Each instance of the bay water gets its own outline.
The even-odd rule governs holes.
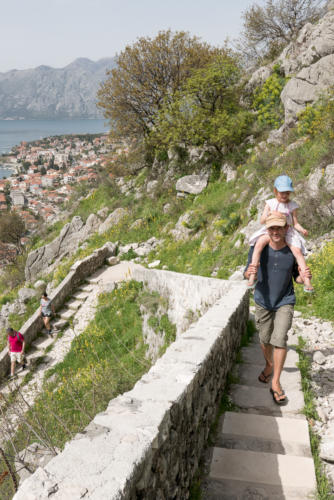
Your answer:
[[[23,141],[28,142],[51,136],[70,134],[91,134],[107,132],[109,128],[104,120],[100,119],[80,119],[46,120],[0,120],[0,178],[8,177],[12,172],[1,161],[1,155],[9,153],[13,146],[18,145]]]

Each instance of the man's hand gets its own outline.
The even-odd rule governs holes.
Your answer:
[[[256,274],[257,272],[257,266],[255,265],[249,264],[248,268],[247,269],[244,274],[245,279],[248,279],[251,274]]]
[[[306,278],[311,279],[312,277],[312,275],[309,267],[306,267],[303,272],[299,266],[298,267],[299,275],[296,279],[296,282],[300,284],[304,283],[304,279]]]

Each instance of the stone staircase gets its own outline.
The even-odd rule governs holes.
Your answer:
[[[114,284],[128,278],[130,271],[128,261],[120,264],[111,266],[103,266],[91,276],[87,278],[83,284],[78,287],[76,291],[64,305],[62,309],[56,312],[56,317],[51,321],[52,333],[52,337],[48,335],[45,329],[43,329],[40,336],[29,346],[29,350],[26,354],[27,364],[27,368],[23,370],[17,365],[14,380],[5,380],[0,386],[0,411],[6,404],[7,396],[22,385],[25,375],[40,363],[36,370],[35,376],[41,379],[45,371],[58,362],[62,360],[68,349],[73,337],[73,331],[70,327],[71,320],[78,325],[78,331],[74,333],[74,337],[81,332],[89,321],[91,316],[91,311],[85,312],[82,319],[78,319],[82,306],[90,296],[102,292],[105,286],[113,288]],[[65,347],[61,348],[57,335],[61,330],[70,332],[69,339],[65,339]],[[59,350],[59,356],[51,356],[47,355],[48,349],[51,344],[54,344],[53,354],[55,349]],[[79,325],[80,320],[82,324]]]
[[[257,378],[264,366],[262,352],[258,343],[255,339],[249,346],[242,349],[242,363],[235,366],[235,374],[238,378],[238,383],[231,386],[230,398],[240,411],[226,412],[221,418],[210,465],[208,476],[204,482],[202,499],[209,500],[302,500],[315,498],[316,490],[316,480],[313,459],[311,453],[307,420],[301,413],[304,405],[303,395],[300,388],[301,378],[297,367],[298,355],[292,348],[289,349],[281,381],[289,400],[287,405],[279,406],[275,404],[269,391],[270,384],[260,383]]]

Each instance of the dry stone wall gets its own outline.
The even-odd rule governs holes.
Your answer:
[[[214,304],[173,343],[151,369],[136,384],[132,390],[112,400],[105,411],[97,415],[88,427],[65,446],[64,451],[22,483],[13,500],[40,500],[48,498],[52,500],[85,499],[96,500],[107,499],[188,499],[191,483],[223,393],[227,374],[232,365],[248,316],[248,294],[243,283],[229,282]],[[156,272],[151,271],[153,279],[147,281],[152,286],[153,280],[157,280]],[[163,281],[167,287],[168,277],[161,274]],[[191,292],[190,287],[184,294],[188,296]]]

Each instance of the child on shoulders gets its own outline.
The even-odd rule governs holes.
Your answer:
[[[296,202],[290,200],[290,194],[294,191],[291,178],[286,175],[281,175],[275,179],[274,186],[274,190],[275,198],[267,200],[259,222],[264,225],[267,217],[272,214],[282,213],[287,217],[288,228],[286,236],[286,242],[294,256],[301,271],[302,276],[307,266],[304,255],[306,255],[305,240],[303,237],[308,235],[308,231],[300,225],[297,219],[297,212],[298,206]],[[269,242],[269,238],[266,227],[264,226],[250,237],[250,245],[254,246],[254,250],[251,264],[258,267],[262,250]],[[304,277],[304,291],[310,293],[314,291],[309,278]],[[248,283],[248,288],[254,288],[257,281],[257,274],[251,274]]]

